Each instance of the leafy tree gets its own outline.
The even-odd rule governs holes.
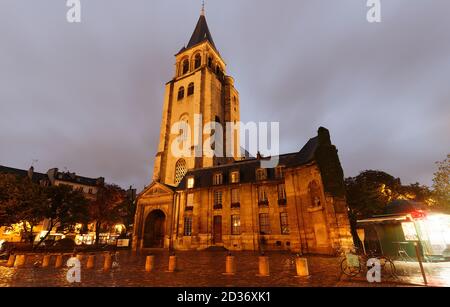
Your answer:
[[[46,193],[47,201],[46,206],[43,212],[43,216],[48,220],[48,227],[46,235],[42,237],[40,241],[37,245],[38,246],[45,240],[50,232],[57,227],[62,230],[67,229],[73,229],[76,223],[82,223],[88,221],[88,202],[83,193],[77,190],[73,190],[69,185],[60,185],[58,186],[51,186],[46,189]]]
[[[434,193],[436,197],[439,204],[439,209],[446,212],[450,212],[450,153],[445,160],[440,162],[436,162],[438,169],[434,175],[433,184]]]
[[[126,194],[123,189],[116,185],[105,184],[99,188],[96,195],[96,199],[91,202],[89,206],[89,212],[90,220],[95,223],[95,230],[96,234],[95,245],[99,245],[100,233],[101,229],[112,225],[118,222],[122,222],[126,212],[123,211],[124,202],[126,198]]]
[[[350,209],[350,214],[352,218],[357,219],[366,218],[374,215],[383,213],[384,208],[390,201],[398,196],[398,192],[401,185],[400,179],[394,177],[384,172],[380,171],[369,170],[360,173],[358,176],[345,179],[347,201]]]
[[[33,228],[43,220],[43,213],[46,203],[46,196],[44,187],[34,182],[27,177],[21,177],[10,174],[2,174],[0,177],[0,220],[1,225],[21,224],[26,238],[32,243],[33,241]]]

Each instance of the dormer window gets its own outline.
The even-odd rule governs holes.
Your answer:
[[[275,175],[276,179],[283,179],[284,177],[284,171],[285,167],[283,166],[279,166],[275,168]]]
[[[187,181],[187,188],[189,189],[193,189],[195,184],[195,181],[194,177],[189,177]]]
[[[223,183],[223,177],[222,173],[217,173],[213,175],[213,185],[222,185]]]
[[[230,173],[230,183],[234,184],[239,183],[240,180],[239,171],[234,171]]]
[[[261,168],[262,169],[257,169],[256,172],[256,178],[258,181],[262,181],[267,180],[267,169]]]

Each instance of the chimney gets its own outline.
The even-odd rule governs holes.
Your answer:
[[[320,127],[318,131],[319,144],[322,145],[331,145],[331,141],[330,134],[329,130],[323,127]]]
[[[58,172],[58,168],[55,168],[48,170],[47,175],[49,179],[51,185],[53,185],[56,179],[57,174]]]
[[[34,167],[32,166],[31,166],[28,171],[27,174],[29,179],[32,180],[34,171]]]

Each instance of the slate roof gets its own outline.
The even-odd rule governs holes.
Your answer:
[[[214,43],[212,36],[210,32],[206,21],[206,17],[203,15],[201,15],[198,21],[194,31],[188,44],[186,47],[188,49],[196,45],[205,41],[209,41],[214,48],[217,49]]]
[[[85,185],[96,186],[99,182],[99,180],[105,180],[102,178],[97,179],[80,176],[73,173],[65,172],[57,172],[55,180],[57,180]],[[28,170],[17,169],[0,165],[0,173],[12,174],[17,175],[21,177],[28,177]],[[50,181],[48,174],[45,174],[33,171],[32,180],[37,183],[41,182],[43,180]]]
[[[62,172],[58,172],[55,179],[58,180],[68,182],[85,185],[91,186],[95,186],[97,185],[100,178],[97,179],[80,176],[75,174],[76,173]]]
[[[239,183],[249,183],[256,182],[256,170],[260,168],[261,164],[261,160],[254,158],[244,160],[218,166],[206,168],[196,169],[189,171],[180,183],[177,190],[182,190],[186,189],[187,183],[187,178],[194,177],[195,183],[195,188],[202,188],[214,186],[212,183],[214,174],[219,172],[223,174],[223,184],[225,185],[229,184],[229,174],[233,171],[239,171]],[[316,150],[319,144],[318,137],[316,137],[309,140],[299,152],[281,155],[279,157],[279,164],[288,168],[304,165],[314,160]],[[275,169],[267,169],[268,180],[275,180]]]
[[[0,173],[5,174],[11,174],[16,175],[22,177],[27,177],[28,175],[28,170],[23,170],[4,166],[0,165]],[[38,183],[42,180],[48,180],[48,178],[46,174],[39,173],[33,171],[32,181]]]
[[[182,47],[180,51],[177,54],[177,55],[188,49],[193,47],[205,41],[207,41],[212,45],[214,49],[218,52],[213,39],[206,21],[206,17],[202,14],[199,19],[192,35],[187,45],[187,46]]]

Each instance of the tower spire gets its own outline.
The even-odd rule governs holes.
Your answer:
[[[201,16],[205,16],[205,0],[202,0],[202,1]]]

